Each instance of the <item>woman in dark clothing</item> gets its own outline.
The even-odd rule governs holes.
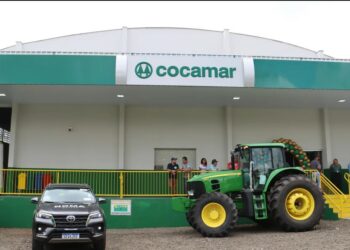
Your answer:
[[[334,159],[333,162],[330,167],[330,174],[331,180],[336,187],[341,190],[342,183],[341,166],[338,161],[338,159]]]

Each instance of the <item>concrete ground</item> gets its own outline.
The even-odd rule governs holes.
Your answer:
[[[300,233],[288,233],[275,229],[265,229],[256,225],[240,225],[231,236],[224,238],[204,238],[196,232],[190,227],[174,228],[140,229],[118,229],[108,230],[107,239],[107,249],[165,249],[169,250],[174,249],[238,249],[260,250],[269,249],[281,249],[285,250],[304,249],[350,249],[350,220],[341,220],[339,221],[323,221],[312,231]],[[0,229],[0,250],[24,250],[31,249],[31,230],[25,229]],[[90,249],[89,246],[63,245],[58,245],[50,249],[56,250],[61,249],[67,250]]]

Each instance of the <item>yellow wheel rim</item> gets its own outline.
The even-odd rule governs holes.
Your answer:
[[[211,202],[204,206],[202,210],[201,215],[202,220],[206,226],[213,228],[215,228],[220,226],[225,223],[226,217],[226,212],[224,207],[220,204],[215,202]]]
[[[296,220],[305,220],[309,218],[310,218],[314,211],[315,207],[315,202],[314,198],[311,193],[307,190],[303,188],[298,188],[291,190],[288,194],[285,201],[285,207],[287,212],[289,216]]]

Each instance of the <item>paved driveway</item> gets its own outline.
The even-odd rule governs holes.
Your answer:
[[[349,238],[350,240],[350,220],[342,220],[338,221],[321,221],[320,225],[313,231],[297,233],[288,233],[275,229],[265,229],[259,226],[253,225],[245,225],[237,226],[236,230],[230,237],[222,238],[204,238],[196,232],[190,227],[174,228],[140,229],[119,229],[108,230],[107,239],[107,249],[129,249],[146,250],[163,249],[167,250],[176,249],[248,249],[252,250],[275,249],[291,250],[298,249],[350,249]],[[27,229],[0,229],[0,250],[27,250],[31,249],[31,231]],[[78,250],[89,249],[89,246],[63,245],[58,245],[50,249]]]

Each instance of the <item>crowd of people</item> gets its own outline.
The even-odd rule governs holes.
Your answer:
[[[176,191],[177,175],[178,171],[183,171],[184,185],[185,185],[184,190],[187,190],[187,180],[191,177],[190,175],[191,171],[195,170],[199,170],[202,172],[213,171],[217,171],[219,170],[218,166],[218,162],[215,158],[211,161],[211,165],[208,165],[207,159],[206,158],[202,158],[198,167],[199,168],[194,168],[189,162],[187,156],[183,156],[182,159],[181,168],[177,162],[177,158],[172,156],[171,161],[167,166],[167,170],[169,171],[169,186],[172,192],[172,194],[176,193]]]
[[[338,160],[338,159],[335,158],[329,168],[330,174],[330,179],[333,184],[340,190],[342,190],[342,178],[343,180],[342,171],[342,167]],[[316,156],[310,163],[311,169],[316,170],[314,173],[313,177],[317,184],[321,187],[320,173],[322,172],[322,167],[320,161],[320,156]],[[350,173],[350,162],[348,166],[348,170]]]

